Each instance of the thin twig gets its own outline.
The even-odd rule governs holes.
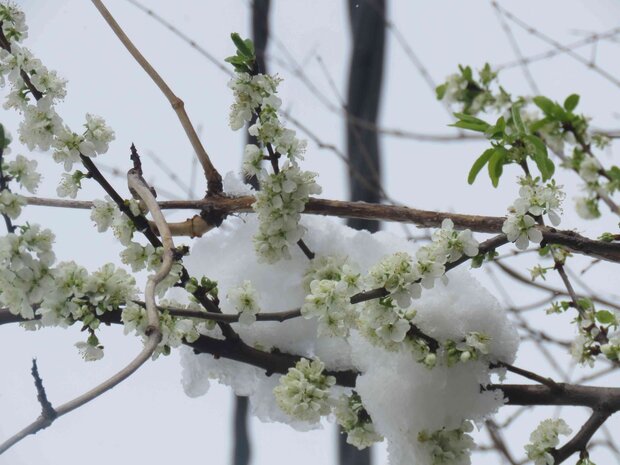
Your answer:
[[[129,377],[152,356],[162,337],[160,329],[159,316],[154,297],[156,286],[169,274],[173,261],[173,251],[174,245],[164,217],[156,202],[155,198],[143,181],[136,170],[132,169],[128,174],[128,184],[142,199],[151,213],[162,235],[164,250],[162,264],[159,270],[153,275],[149,276],[145,290],[146,309],[148,324],[145,333],[147,337],[144,347],[137,357],[124,368],[113,376],[91,390],[55,409],[55,416],[45,415],[45,406],[42,415],[35,421],[0,445],[0,454],[8,449],[29,435],[34,434],[50,425],[56,419],[78,408],[96,398]],[[35,377],[36,363],[33,367],[33,375],[37,381],[38,373]],[[39,398],[42,404],[41,395],[39,391]]]
[[[512,365],[501,361],[494,364],[495,366],[506,368],[506,370],[542,384],[547,386],[552,389],[560,391],[562,389],[560,385],[550,378],[544,377],[532,372]]]
[[[215,195],[222,193],[222,177],[212,163],[197,134],[184,108],[184,102],[178,97],[174,93],[163,79],[130,40],[123,30],[100,0],[92,0],[92,2],[118,38],[136,61],[144,70],[167,98],[175,112],[203,168],[208,185],[208,194]]]

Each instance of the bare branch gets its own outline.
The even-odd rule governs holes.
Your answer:
[[[556,465],[560,464],[574,453],[577,452],[585,451],[590,439],[609,417],[614,412],[607,409],[601,408],[595,408],[591,416],[576,435],[563,446],[552,453],[554,457]]]
[[[203,168],[208,184],[208,193],[214,195],[222,193],[222,177],[212,163],[197,134],[184,108],[184,102],[178,97],[174,93],[163,79],[130,40],[123,30],[100,0],[92,0],[92,2],[118,38],[136,61],[144,70],[167,98],[178,117],[185,132]]]

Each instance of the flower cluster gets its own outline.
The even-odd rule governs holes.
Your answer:
[[[16,219],[21,213],[22,207],[26,205],[26,201],[24,197],[13,193],[7,189],[3,189],[5,190],[0,191],[0,214],[4,214],[12,219]]]
[[[369,274],[366,280],[367,285],[372,288],[378,288],[383,287],[390,293],[393,300],[401,307],[405,308],[410,305],[412,298],[418,298],[421,294],[421,287],[418,282],[420,278],[414,265],[412,257],[408,254],[403,252],[399,252],[385,257],[382,260],[370,269]]]
[[[39,185],[42,176],[36,171],[37,163],[35,160],[30,160],[22,155],[17,155],[14,160],[10,161],[6,166],[6,170],[3,168],[11,179],[15,181],[24,189],[31,193],[35,193]]]
[[[27,35],[24,20],[24,14],[11,5],[3,4],[0,8],[0,19],[2,23],[2,29],[11,51],[4,49],[0,50],[0,84],[4,85],[7,80],[12,90],[7,96],[4,106],[18,111],[24,116],[19,128],[19,138],[30,150],[39,149],[44,151],[54,148],[53,159],[62,164],[66,171],[70,171],[74,162],[78,161],[80,155],[91,157],[107,152],[109,144],[114,138],[114,133],[100,117],[87,114],[84,133],[78,135],[69,129],[55,110],[55,105],[66,96],[66,81],[58,76],[55,71],[49,69],[26,48],[19,43]],[[75,182],[70,185],[67,177],[59,189],[63,194],[74,197],[78,187]],[[25,184],[33,185],[34,179],[27,179]]]
[[[434,232],[431,244],[418,248],[415,259],[406,253],[400,252],[387,256],[372,268],[364,281],[369,288],[383,288],[390,293],[387,297],[366,301],[359,318],[359,329],[371,342],[390,350],[395,350],[399,344],[405,342],[412,350],[417,360],[431,368],[438,362],[436,355],[429,345],[429,341],[411,329],[417,311],[410,307],[412,299],[419,298],[423,287],[429,289],[433,287],[437,278],[445,279],[446,262],[455,262],[464,255],[473,257],[478,254],[479,244],[473,237],[470,230],[455,231],[453,222],[446,218],[442,223],[442,228]]]
[[[489,354],[489,346],[490,338],[484,334],[479,332],[469,332],[463,341],[457,342],[448,339],[444,345],[448,366],[450,366],[460,362],[464,363],[470,360],[477,360],[480,356]]]
[[[433,236],[433,241],[437,248],[441,250],[446,256],[449,263],[456,261],[464,255],[471,257],[478,255],[479,247],[479,243],[474,239],[471,230],[466,230],[458,231],[454,230],[454,222],[450,219],[443,219],[441,228],[436,231]]]
[[[301,213],[305,207],[310,195],[320,193],[321,189],[315,182],[316,173],[301,170],[297,164],[286,161],[279,173],[270,175],[264,170],[259,178],[261,189],[257,194],[253,209],[257,213],[259,221],[259,230],[254,239],[255,248],[260,260],[269,263],[273,263],[281,259],[290,257],[289,246],[300,240],[306,230],[299,224]]]
[[[596,310],[592,300],[585,298],[577,299],[578,310],[579,312],[575,320],[578,330],[578,334],[571,344],[571,355],[576,362],[593,366],[597,354],[601,353],[609,359],[613,361],[617,358],[617,337],[608,338],[608,334],[619,327],[620,320],[615,312],[607,310]],[[572,303],[563,301],[552,306],[551,312],[559,312],[564,311],[571,307]]]
[[[590,155],[582,153],[580,147],[575,147],[572,159],[571,159],[573,166],[580,176],[585,182],[582,189],[586,192],[586,196],[580,196],[575,198],[575,208],[580,217],[584,219],[595,219],[601,216],[599,208],[599,191],[604,191],[612,193],[615,186],[611,183],[605,186],[599,180],[601,175],[604,171],[599,161],[594,157]]]
[[[355,272],[352,266],[348,264],[345,258],[328,256],[313,259],[309,268],[305,273],[303,282],[304,288],[307,293],[304,304],[301,309],[302,315],[306,318],[316,317],[319,325],[318,330],[319,335],[325,335],[345,337],[349,335],[349,328],[355,324],[354,308],[350,301],[350,297],[359,290],[359,273]]]
[[[51,269],[55,259],[52,249],[54,237],[50,230],[43,230],[37,225],[19,227],[16,233],[10,233],[0,238],[0,305],[7,306],[12,313],[30,319],[34,318],[34,308],[55,289],[55,284]]]
[[[359,318],[359,327],[362,332],[373,344],[384,347],[389,350],[395,350],[405,339],[411,327],[410,322],[416,314],[415,310],[405,310],[398,305],[391,296],[378,299],[374,299],[365,303]]]
[[[474,115],[489,108],[499,110],[505,108],[510,102],[510,97],[501,86],[496,92],[491,88],[497,77],[497,72],[493,72],[487,63],[483,68],[478,71],[478,79],[474,78],[472,69],[468,66],[459,66],[459,72],[451,75],[447,77],[445,82],[436,88],[436,95],[438,100],[442,100],[448,105],[458,104],[463,113]]]
[[[168,355],[172,348],[177,348],[185,341],[190,343],[196,341],[200,335],[200,331],[209,326],[199,320],[191,318],[182,318],[171,315],[169,311],[165,310],[159,312],[160,328],[162,335],[162,339],[153,355],[154,360],[161,354]],[[121,319],[124,325],[124,333],[128,334],[133,331],[139,336],[146,338],[146,332],[148,320],[146,313],[146,309],[142,306],[130,301],[126,305],[123,310],[121,315]],[[163,307],[190,308],[193,310],[202,310],[201,306],[194,304],[185,307],[176,302],[163,300],[159,303]]]
[[[553,180],[545,185],[541,184],[539,178],[521,177],[519,181],[520,185],[519,197],[510,209],[511,213],[507,217],[502,227],[502,231],[506,234],[509,241],[514,243],[519,250],[526,250],[530,242],[540,243],[543,237],[541,231],[536,228],[536,217],[547,215],[551,223],[556,227],[560,222],[560,217],[558,213],[561,209],[561,202],[565,198],[561,186],[557,186]]]
[[[250,121],[257,108],[262,106],[279,107],[279,103],[275,94],[281,79],[276,76],[262,74],[258,74],[253,76],[247,73],[236,73],[227,86],[233,91],[234,101],[230,109],[229,122],[232,129],[236,131],[244,126],[244,124]]]
[[[550,451],[556,447],[559,443],[558,435],[569,435],[572,431],[563,419],[547,419],[542,421],[536,429],[530,434],[530,443],[525,446],[526,453],[528,458],[534,461],[535,465],[553,465],[555,461]]]
[[[115,236],[121,244],[127,247],[132,247],[132,241],[133,235],[136,229],[132,219],[120,211],[116,204],[107,196],[105,200],[95,200],[91,209],[91,213],[90,217],[95,223],[99,232],[104,232],[111,227]],[[136,200],[132,199],[127,202],[130,211],[133,215],[137,216],[142,214],[139,203]],[[126,259],[133,257],[140,256],[134,251],[126,253]],[[126,264],[131,264],[132,268],[141,269],[138,263],[131,263],[127,260]]]
[[[338,423],[342,428],[343,432],[347,434],[347,442],[359,449],[364,449],[375,443],[383,440],[382,436],[376,432],[370,416],[363,406],[360,396],[354,391],[351,396],[343,395],[337,400],[334,408],[334,412]]]
[[[256,321],[256,316],[261,310],[258,303],[259,297],[257,292],[250,281],[246,280],[239,286],[231,289],[228,293],[227,298],[233,305],[239,314],[239,322],[240,324],[249,326]]]
[[[8,40],[18,42],[27,37],[28,29],[25,21],[25,17],[24,13],[11,3],[2,3],[0,6],[0,21],[2,24],[2,33]]]
[[[534,179],[526,177],[522,177],[518,180],[521,187],[519,191],[519,198],[514,202],[513,206],[514,210],[517,215],[523,215],[528,214],[535,217],[545,215],[547,215],[552,225],[557,227],[561,220],[558,211],[561,211],[561,204],[565,196],[564,192],[561,189],[562,186],[557,186],[553,179],[545,185],[541,184],[539,178]]]
[[[601,345],[600,349],[602,354],[604,354],[609,360],[616,361],[620,361],[620,336],[615,336],[610,338],[606,343]]]
[[[470,449],[475,445],[473,439],[469,434],[473,429],[473,425],[468,421],[464,421],[460,428],[449,430],[443,429],[432,432],[423,431],[419,433],[417,440],[424,448],[430,459],[431,465],[470,465]]]
[[[276,76],[261,74],[247,74],[245,63],[254,61],[252,48],[236,40],[239,56],[231,58],[231,62],[237,72],[230,82],[229,87],[233,90],[234,100],[230,114],[230,125],[233,130],[239,129],[256,114],[256,121],[248,130],[249,134],[255,137],[260,145],[248,144],[244,149],[243,171],[246,176],[257,176],[261,187],[253,207],[258,216],[260,224],[259,231],[255,238],[255,250],[262,261],[273,263],[281,259],[290,257],[289,246],[300,240],[305,230],[299,224],[300,214],[304,209],[310,195],[318,194],[322,191],[315,181],[316,173],[301,170],[297,163],[302,156],[307,144],[296,137],[296,133],[282,124],[278,112],[282,101],[276,94],[281,79]],[[271,161],[274,172],[270,174],[261,166],[265,157]],[[278,161],[281,156],[287,157],[287,161],[279,168]]]
[[[318,422],[321,416],[327,415],[331,412],[330,389],[335,383],[335,377],[323,374],[324,364],[319,359],[310,360],[303,358],[293,367],[289,369],[287,374],[282,376],[278,385],[274,389],[274,394],[279,407],[286,413],[294,418],[312,423]]]

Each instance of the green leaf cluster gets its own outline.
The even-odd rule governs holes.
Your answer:
[[[250,39],[242,39],[238,33],[232,33],[231,38],[236,48],[236,54],[225,59],[225,61],[231,64],[237,72],[245,72],[251,74],[254,69],[256,59],[254,45]]]
[[[468,183],[472,184],[481,170],[487,165],[488,173],[494,187],[497,187],[505,165],[512,164],[524,164],[528,157],[532,159],[540,172],[543,181],[547,181],[553,176],[555,169],[553,162],[549,159],[547,147],[541,138],[532,133],[521,117],[521,102],[512,105],[508,122],[503,116],[499,117],[494,126],[478,118],[462,113],[455,113],[457,120],[452,126],[483,133],[485,137],[491,141],[492,147],[484,151],[476,160],[472,166],[468,175]]]

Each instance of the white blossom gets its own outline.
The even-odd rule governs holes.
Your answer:
[[[320,193],[321,189],[314,181],[316,174],[311,172],[303,171],[295,164],[286,161],[278,174],[269,175],[263,170],[260,176],[261,189],[257,194],[253,209],[258,215],[260,224],[258,234],[254,237],[255,249],[261,261],[272,263],[290,256],[289,246],[295,243],[302,237],[304,230],[299,224],[300,214],[304,209],[310,195]]]
[[[352,322],[352,316],[353,308],[349,301],[352,294],[346,282],[333,280],[315,280],[310,283],[310,293],[306,296],[305,301],[301,309],[302,315],[306,318],[317,317],[318,325],[318,335],[324,335],[346,337],[349,332],[349,326]]]
[[[542,232],[536,228],[536,222],[529,214],[519,215],[512,214],[507,217],[502,227],[502,231],[506,234],[508,241],[515,242],[516,247],[520,250],[525,250],[529,247],[529,242],[539,243],[543,240]]]
[[[86,114],[86,119],[84,137],[84,141],[88,144],[81,144],[80,149],[85,156],[95,156],[95,154],[101,155],[107,152],[109,147],[109,143],[114,140],[115,136],[114,132],[110,127],[106,125],[105,121],[102,117],[90,114]]]
[[[246,326],[250,325],[256,321],[256,315],[261,311],[258,302],[259,297],[254,287],[250,281],[245,280],[241,285],[233,288],[228,292],[227,297],[230,302],[239,314],[239,323]]]
[[[429,433],[425,431],[420,432],[418,436],[418,442],[422,445],[429,456],[431,465],[468,465],[471,463],[470,456],[471,450],[475,445],[473,439],[468,433],[473,430],[472,424],[468,421],[464,421],[462,426],[458,429],[450,430],[443,429]]]
[[[30,160],[22,155],[17,155],[15,159],[8,163],[7,173],[11,176],[26,190],[31,193],[35,193],[40,182],[41,176],[36,170],[37,164],[36,160]]]
[[[146,266],[150,256],[156,251],[150,243],[144,246],[136,242],[130,242],[128,246],[121,252],[121,261],[125,264],[131,266],[132,271],[135,272],[143,270]]]
[[[347,435],[347,442],[360,450],[368,447],[375,443],[383,440],[382,436],[376,432],[369,415],[365,410],[358,394],[354,392],[351,396],[343,395],[338,399],[335,405],[334,412],[338,423]]]
[[[237,73],[231,80],[228,85],[233,90],[233,94],[235,99],[230,111],[229,120],[229,124],[233,130],[237,130],[244,126],[244,124],[252,119],[252,115],[261,104],[265,101],[265,106],[269,106],[275,110],[274,105],[279,106],[279,99],[275,99],[273,94],[277,91],[277,87],[280,82],[279,77],[261,74],[251,76],[246,73]]]
[[[600,174],[599,173],[602,168],[600,164],[597,159],[589,155],[586,155],[579,165],[579,174],[586,182],[591,183],[596,182],[599,178]]]
[[[599,218],[601,215],[600,211],[598,207],[598,202],[596,198],[580,197],[575,197],[575,208],[578,215],[583,219],[589,220]]]
[[[384,287],[391,295],[401,308],[405,308],[409,306],[412,298],[418,298],[421,293],[421,287],[418,283],[420,276],[411,256],[403,252],[397,252],[397,253],[384,257],[381,261],[370,269],[366,282],[369,287],[374,288]]]
[[[447,262],[453,262],[457,260],[464,254],[471,258],[478,254],[479,243],[473,237],[472,233],[469,229],[461,231],[455,231],[453,221],[447,218],[442,221],[441,229],[435,232],[433,236],[433,241],[436,245],[447,257]]]
[[[15,5],[9,2],[0,4],[0,20],[2,23],[2,31],[4,35],[9,41],[20,41],[27,37],[28,33],[27,34],[28,29],[25,20],[25,14]]]
[[[66,85],[67,81],[57,75],[56,71],[50,70],[41,65],[36,71],[37,72],[31,74],[31,81],[35,88],[44,94],[46,98],[48,98],[54,101],[63,99],[66,95]]]
[[[27,204],[26,199],[22,196],[13,193],[8,190],[9,189],[5,189],[0,192],[0,213],[5,214],[12,219],[16,219],[21,213],[21,208]]]
[[[56,192],[59,197],[69,197],[73,199],[76,198],[78,190],[81,188],[81,180],[84,175],[78,171],[72,174],[63,173],[61,176],[61,181],[57,188]]]
[[[112,224],[116,216],[120,213],[115,203],[107,196],[105,201],[99,200],[95,200],[94,199],[90,217],[92,221],[94,221],[97,226],[98,232],[105,232]]]
[[[242,170],[244,175],[248,177],[258,175],[261,171],[261,166],[263,159],[263,151],[257,146],[253,144],[249,144],[245,146],[244,152]]]
[[[75,163],[80,162],[80,153],[85,147],[85,142],[83,137],[71,131],[68,127],[64,127],[59,132],[53,144],[54,150],[52,157],[58,163],[62,163],[65,171],[70,171]]]
[[[51,102],[44,97],[38,101],[36,105],[27,105],[24,109],[24,118],[19,127],[19,131],[20,141],[26,145],[30,150],[39,149],[45,151],[50,149],[55,137],[62,130],[61,120],[54,110],[51,106]]]
[[[518,215],[530,214],[535,217],[547,214],[551,223],[555,226],[559,225],[560,221],[560,217],[557,211],[561,211],[561,204],[565,196],[561,189],[561,186],[557,186],[553,181],[544,185],[540,184],[538,178],[534,179],[522,177],[519,181],[521,185],[519,193],[520,197],[514,203],[514,209]]]
[[[295,366],[289,369],[287,374],[280,378],[279,385],[274,388],[274,394],[279,407],[286,413],[296,419],[313,423],[319,422],[321,416],[329,415],[331,407],[330,389],[335,383],[335,377],[323,375],[324,365],[319,359],[310,360],[302,358]]]
[[[101,346],[92,345],[88,342],[76,342],[75,347],[79,349],[80,354],[85,361],[96,361],[102,359],[104,354],[103,349]]]
[[[135,230],[135,226],[132,220],[128,216],[124,214],[119,212],[115,217],[112,222],[111,227],[113,231],[115,236],[119,241],[122,245],[127,246],[129,245],[133,237]]]
[[[428,289],[433,287],[436,279],[442,277],[445,273],[445,269],[446,255],[440,246],[439,247],[434,242],[430,245],[420,247],[416,253],[416,261],[414,264],[422,286]]]
[[[572,431],[563,419],[547,419],[542,421],[536,429],[530,434],[530,443],[525,446],[525,448],[528,458],[534,461],[535,465],[554,465],[554,458],[549,451],[559,445],[558,435],[569,435]]]

